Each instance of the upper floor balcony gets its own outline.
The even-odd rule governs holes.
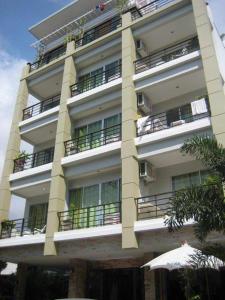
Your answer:
[[[76,39],[75,40],[75,47],[78,48],[82,46],[86,45],[97,39],[106,35],[109,33],[114,31],[122,26],[122,19],[120,16],[116,16],[97,26],[85,32],[82,38]]]
[[[59,105],[60,101],[60,95],[55,95],[57,96],[54,96],[41,102],[28,107],[27,108],[23,110],[23,121],[31,118],[51,109]]]
[[[148,134],[152,134],[161,131],[167,130],[173,128],[174,130],[179,127],[189,123],[195,122],[202,119],[206,118],[210,116],[210,112],[208,102],[208,97],[206,96],[187,104],[183,105],[158,114],[147,116],[142,118],[137,121],[137,136],[140,137]],[[167,132],[167,138],[170,134],[170,131]]]
[[[93,149],[116,142],[121,140],[121,124],[118,124],[111,127],[105,128],[101,130],[81,136],[80,136],[76,138],[65,142],[65,156],[67,156]]]
[[[62,56],[66,53],[66,45],[63,44],[56,48],[40,56],[40,58],[36,61],[32,63],[29,63],[30,67],[30,72],[31,72],[40,68],[46,65]]]
[[[157,51],[153,53],[146,57],[139,59],[138,60],[134,62],[135,66],[135,73],[137,74],[154,68],[175,60],[187,55],[200,49],[199,46],[198,37],[194,37],[176,44],[159,51]]]
[[[45,234],[46,231],[47,217],[48,216],[44,216],[40,218],[30,218],[24,219],[26,218],[11,220],[7,220],[2,222],[1,225],[0,239],[3,239],[20,237],[32,235],[36,235]]]
[[[50,148],[43,150],[29,155],[25,155],[18,158],[14,160],[14,168],[13,173],[15,173],[30,169],[47,164],[51,163],[53,160],[54,152],[54,148]]]
[[[121,72],[122,68],[120,63],[118,64],[113,66],[113,67],[105,69],[105,70],[100,69],[95,72],[92,72],[96,74],[90,74],[82,76],[80,80],[78,80],[78,82],[71,86],[71,97],[76,96],[83,93],[108,83],[117,79],[121,77]]]
[[[155,11],[170,3],[174,1],[175,0],[157,0],[153,1],[143,1],[146,2],[150,2],[144,5],[139,7],[135,7],[130,10],[131,12],[132,20],[135,20]]]

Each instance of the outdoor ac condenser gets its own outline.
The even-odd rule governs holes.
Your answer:
[[[155,179],[155,171],[152,165],[147,161],[141,161],[139,164],[139,174],[140,178],[146,181],[147,182],[151,182],[155,181],[156,177]]]
[[[137,40],[136,43],[136,49],[140,56],[143,57],[147,56],[148,54],[147,48],[142,40]]]
[[[137,106],[140,112],[145,113],[143,114],[148,114],[152,112],[152,106],[149,100],[144,94],[145,93],[138,93],[137,96]]]

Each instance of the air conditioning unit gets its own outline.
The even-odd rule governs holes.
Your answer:
[[[145,93],[137,93],[137,106],[139,111],[145,114],[148,114],[152,112],[152,106],[149,100],[144,94]]]
[[[142,40],[137,40],[136,43],[136,49],[140,56],[143,57],[147,56],[148,54],[147,48],[143,42]]]
[[[155,171],[153,167],[150,163],[146,161],[143,161],[139,163],[139,174],[140,178],[147,182],[151,182],[155,181]]]

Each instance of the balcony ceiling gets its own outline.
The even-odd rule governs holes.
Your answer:
[[[74,0],[74,1],[60,10],[56,12],[29,28],[29,30],[33,36],[37,38],[38,39],[40,39],[50,34],[56,30],[88,12],[95,8],[95,6],[101,1],[97,0]]]
[[[159,49],[163,49],[164,47],[168,47],[168,45],[177,43],[178,42],[187,39],[191,36],[196,35],[196,26],[192,10],[191,12],[182,15],[178,17],[175,16],[169,20],[163,21],[163,17],[161,22],[149,23],[139,29],[136,30],[135,35],[136,39],[141,39],[144,43],[146,47],[149,52],[153,52]]]

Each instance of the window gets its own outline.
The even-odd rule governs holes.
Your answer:
[[[167,124],[170,128],[171,124],[172,123],[181,120],[185,121],[186,122],[191,122],[192,120],[192,115],[191,104],[188,104],[181,107],[172,109],[167,112]]]
[[[41,203],[43,204],[39,204],[31,205],[29,209],[29,216],[28,227],[31,229],[37,228],[40,229],[44,229],[42,228],[46,225],[48,208],[48,203]]]
[[[204,184],[204,183],[206,179],[210,174],[210,171],[206,170],[202,171],[200,171],[186,174],[173,177],[172,178],[172,185],[173,191],[179,190],[185,188],[191,187],[192,185],[196,185]]]

